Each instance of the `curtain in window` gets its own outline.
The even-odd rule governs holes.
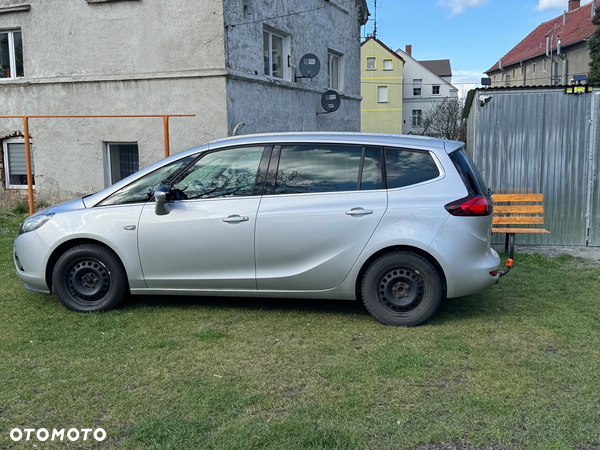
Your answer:
[[[135,145],[119,145],[119,151],[120,179],[123,179],[139,170],[139,163],[138,146],[134,144]]]

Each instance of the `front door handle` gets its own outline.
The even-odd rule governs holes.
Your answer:
[[[249,220],[249,217],[245,216],[235,215],[231,215],[224,219],[223,218],[223,222],[230,223],[237,223],[244,222]]]
[[[373,210],[367,209],[365,209],[361,207],[357,208],[353,208],[349,211],[346,212],[346,215],[355,216],[362,216],[370,214],[373,214]]]

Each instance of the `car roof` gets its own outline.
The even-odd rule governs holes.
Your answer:
[[[291,133],[275,133],[244,135],[213,140],[207,143],[209,149],[214,149],[232,145],[246,145],[270,143],[274,144],[297,143],[295,144],[310,143],[343,144],[351,144],[381,146],[390,146],[419,149],[436,150],[442,150],[450,153],[465,146],[463,142],[446,140],[426,136],[367,133],[335,132],[293,132]]]

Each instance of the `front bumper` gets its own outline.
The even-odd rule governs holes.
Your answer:
[[[43,241],[35,231],[32,231],[18,236],[13,247],[13,257],[17,276],[24,282],[27,289],[35,292],[46,293],[50,294],[50,290],[46,282],[45,270],[49,248]]]

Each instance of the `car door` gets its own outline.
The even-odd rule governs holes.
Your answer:
[[[263,197],[259,208],[256,225],[256,262],[257,284],[259,290],[296,291],[327,290],[338,286],[347,275],[379,223],[387,207],[387,197],[382,178],[382,149],[358,146],[318,145],[282,145],[274,148]]]
[[[168,215],[157,215],[152,203],[146,204],[140,218],[138,235],[140,259],[146,283],[149,289],[190,290],[256,290],[255,273],[254,232],[257,212],[261,195],[255,195],[255,186],[262,157],[268,158],[271,149],[263,146],[230,148],[207,153],[173,181]]]

